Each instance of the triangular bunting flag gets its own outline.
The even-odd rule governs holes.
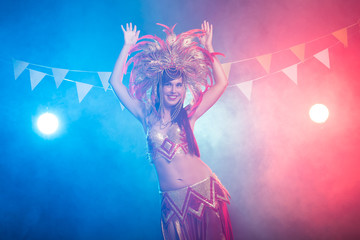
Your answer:
[[[52,68],[52,70],[54,78],[56,85],[57,89],[58,88],[64,79],[67,74],[69,70],[65,69],[56,68]]]
[[[270,71],[271,57],[273,55],[269,54],[267,54],[260,56],[256,57],[256,58],[258,61],[260,63],[267,73],[271,72]]]
[[[302,61],[304,61],[305,53],[305,43],[301,43],[303,44],[300,44],[290,48],[291,51]]]
[[[29,63],[17,60],[13,60],[14,73],[15,79],[16,81],[17,79],[26,68],[29,64]]]
[[[334,37],[335,36],[346,48],[348,45],[347,32],[347,28],[342,28],[344,29],[341,29],[332,33]]]
[[[78,95],[79,103],[80,103],[90,90],[90,89],[94,86],[89,84],[78,82],[76,82],[77,91]]]
[[[34,90],[34,89],[40,82],[45,76],[46,75],[45,73],[30,69],[29,72],[30,70],[30,77],[31,85],[31,89]]]
[[[317,59],[326,66],[330,69],[329,54],[329,53],[328,49],[326,49],[314,55],[315,58]]]
[[[249,100],[250,100],[252,89],[252,81],[246,81],[248,82],[239,83],[241,84],[236,84],[236,85],[241,91],[248,99]]]
[[[123,106],[121,102],[120,101],[120,106],[122,110],[123,111],[125,107]]]
[[[284,72],[296,85],[297,83],[297,64],[293,65],[287,68],[283,69],[282,68],[282,72]]]
[[[104,89],[106,92],[109,86],[109,79],[112,73],[110,72],[98,72],[99,77],[102,83]]]
[[[222,65],[222,66],[226,75],[227,78],[229,78],[229,75],[231,68],[232,63],[225,63],[223,64]]]

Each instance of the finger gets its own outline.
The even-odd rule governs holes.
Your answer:
[[[208,21],[206,22],[207,28],[207,32],[211,31],[210,30],[209,23]]]
[[[138,31],[137,30],[137,28],[135,24],[134,26],[134,32]]]
[[[210,32],[212,35],[213,31],[213,25],[211,23],[210,28]]]
[[[132,31],[132,23],[130,23],[130,31]]]
[[[121,26],[122,30],[125,34],[125,30],[122,24]]]
[[[140,30],[136,32],[136,38],[138,39],[140,32]]]
[[[129,24],[127,22],[126,27],[126,31],[130,30],[129,29]]]

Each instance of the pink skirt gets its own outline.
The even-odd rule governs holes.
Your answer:
[[[228,192],[218,179],[214,173],[210,177],[188,187],[182,188],[177,190],[161,192],[162,197],[161,210],[161,223],[163,238],[166,240],[172,240],[176,239],[183,240],[205,240],[214,239],[218,240],[222,239],[226,240],[233,239],[232,229],[230,219],[227,208],[227,204],[230,204],[229,198],[230,196]]]

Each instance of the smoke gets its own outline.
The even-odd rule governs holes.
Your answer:
[[[160,206],[156,174],[147,158],[145,135],[141,126],[127,110],[122,111],[113,93],[100,88],[93,88],[79,105],[74,83],[65,81],[57,89],[51,77],[47,77],[31,92],[27,70],[14,82],[10,57],[46,66],[95,72],[87,75],[81,73],[66,77],[101,86],[96,71],[111,71],[123,42],[120,25],[129,22],[137,23],[142,35],[155,34],[163,36],[155,22],[171,25],[178,23],[175,29],[177,33],[198,27],[204,19],[214,24],[214,49],[227,55],[220,61],[228,62],[275,52],[323,36],[357,21],[360,6],[357,1],[264,1],[220,1],[209,1],[134,1],[128,2],[118,1],[86,2],[82,1],[40,2],[13,1],[2,5],[0,17],[1,58],[0,73],[3,80],[0,97],[2,101],[0,116],[1,121],[0,200],[0,234],[3,239],[35,238],[40,239],[160,239]],[[230,74],[230,85],[218,102],[196,123],[195,132],[203,160],[217,174],[232,196],[229,207],[235,238],[254,239],[342,239],[359,238],[359,178],[358,174],[359,110],[359,31],[354,27],[349,33],[349,47],[345,49],[340,43],[330,50],[331,70],[311,57],[316,46],[306,49],[307,61],[298,65],[298,85],[281,73],[273,74],[254,82],[250,102],[234,84],[264,76],[264,71],[256,61],[233,64]],[[61,129],[57,136],[45,139],[36,132],[33,125],[37,116],[45,110],[54,111],[61,119]],[[310,105],[321,102],[330,109],[330,119],[323,125],[312,123],[308,117]],[[274,56],[271,68],[272,72],[295,63],[296,57],[290,53],[286,56]]]

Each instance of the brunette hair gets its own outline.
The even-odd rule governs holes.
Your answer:
[[[177,123],[179,127],[184,129],[186,134],[186,139],[188,144],[188,148],[190,153],[200,157],[200,154],[198,146],[195,137],[191,128],[187,112],[183,106],[181,106],[181,108],[178,114],[172,121],[172,123]],[[161,78],[161,84],[163,85],[177,78],[170,77],[165,71],[164,71]],[[158,97],[155,101],[155,107],[157,112],[159,111],[160,103],[160,83],[159,81],[157,88],[157,95]],[[176,109],[175,110],[175,107],[171,109],[171,114],[173,114]],[[180,73],[177,79],[178,78],[182,77]]]

